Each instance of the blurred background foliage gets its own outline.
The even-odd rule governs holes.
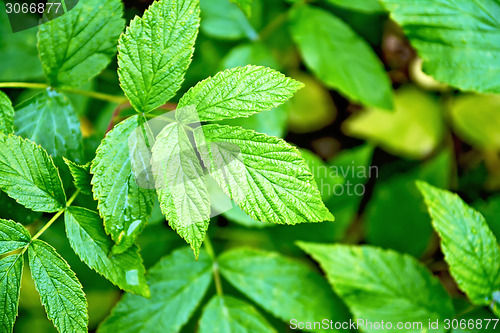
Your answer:
[[[179,96],[195,83],[223,69],[250,64],[269,66],[305,83],[305,87],[286,106],[246,118],[226,122],[283,138],[299,147],[314,173],[325,202],[336,218],[336,222],[290,226],[269,225],[254,221],[236,207],[213,220],[209,233],[217,251],[241,245],[247,245],[275,251],[301,259],[313,266],[294,244],[296,240],[372,244],[414,255],[430,267],[460,304],[461,294],[449,276],[422,200],[414,184],[417,178],[436,186],[454,190],[484,214],[496,236],[500,238],[500,195],[496,194],[500,188],[500,96],[462,93],[434,80],[422,72],[422,63],[399,28],[375,0],[329,0],[315,1],[306,7],[295,4],[302,1],[254,0],[248,17],[240,8],[226,0],[200,0],[202,20],[193,61]],[[43,74],[36,50],[36,28],[12,34],[6,15],[0,12],[0,81],[43,81]],[[90,328],[95,329],[120,297],[120,291],[83,264],[70,248],[61,224],[56,224],[43,235],[67,260],[83,284],[89,302]],[[116,104],[70,95],[81,120],[85,144],[84,162],[90,161],[105,132]],[[166,224],[157,204],[149,224],[138,240],[146,266],[150,268],[160,257],[185,244]],[[30,278],[24,278],[22,287],[20,315],[15,328],[17,332],[55,332],[47,319]],[[48,217],[24,209],[4,194],[0,194],[0,217],[12,218],[34,229],[44,224]],[[81,88],[120,95],[115,60],[107,70]],[[142,14],[152,1],[142,0],[126,0],[126,19]],[[5,90],[17,105],[37,91]],[[81,195],[76,201],[79,206],[96,208],[92,198]],[[199,317],[199,310],[183,331],[192,332]],[[348,184],[353,188],[364,189],[362,194],[347,194]],[[363,169],[375,171],[364,176],[350,171]],[[285,325],[268,316],[268,320],[277,327],[285,329]],[[67,189],[72,186],[67,172],[62,172]],[[231,286],[225,284],[223,288],[238,294]]]

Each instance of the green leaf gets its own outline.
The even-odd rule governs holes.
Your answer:
[[[285,321],[293,319],[299,321],[320,321],[325,318],[335,321],[344,321],[347,317],[347,312],[342,303],[330,289],[326,281],[318,274],[305,265],[275,253],[245,248],[229,250],[221,255],[218,262],[222,275],[241,292],[275,316]]]
[[[364,110],[350,117],[343,125],[343,131],[348,135],[368,140],[379,145],[385,150],[396,155],[414,159],[420,159],[428,156],[440,142],[443,136],[444,128],[441,106],[436,98],[413,87],[409,86],[398,90],[395,97],[395,111],[391,112],[375,108]]]
[[[99,332],[104,333],[110,332],[131,333],[142,333],[159,332],[170,333],[179,332],[181,328],[188,320],[202,299],[212,279],[212,264],[207,254],[202,250],[197,262],[188,247],[176,251],[159,261],[147,274],[147,279],[151,292],[151,298],[147,299],[136,295],[126,294],[113,310],[111,314],[100,327]]]
[[[229,2],[228,0],[200,0],[201,13],[202,17],[201,30],[206,35],[215,38],[230,40],[236,40],[246,38],[253,40],[258,39],[258,33],[238,6]]]
[[[116,51],[117,40],[124,27],[123,12],[123,3],[118,0],[80,0],[76,6],[67,13],[47,23],[40,25],[38,36],[38,47],[40,59],[46,76],[52,86],[71,86],[76,87],[97,75],[109,64]]]
[[[118,69],[121,85],[132,106],[139,112],[149,112],[165,103],[173,97],[183,82],[185,73],[191,61],[199,25],[199,7],[198,0],[171,1],[161,0],[153,3],[144,13],[142,18],[138,17],[131,21],[129,26],[119,40]]]
[[[23,226],[19,223],[9,220],[0,219],[0,255],[10,252],[25,246],[31,241],[31,236],[28,230]]]
[[[421,0],[379,0],[389,10],[393,19],[402,26],[403,30],[423,60],[423,71],[438,80],[464,90],[500,93],[500,67],[497,60],[500,56],[498,45],[500,38],[499,22],[497,15],[500,10],[500,3],[495,0],[467,1],[442,0],[423,5]]]
[[[231,333],[235,332],[244,333],[271,333],[276,331],[254,307],[245,302],[230,296],[217,296],[213,297],[204,309],[199,325],[199,333]]]
[[[33,240],[28,248],[29,262],[32,277],[35,283],[36,288],[40,295],[41,301],[47,311],[47,316],[53,323],[60,333],[72,332],[87,332],[87,324],[88,320],[87,309],[87,302],[80,283],[67,263],[56,251],[51,245],[39,240]]]
[[[4,258],[0,260],[0,330],[5,333],[12,332],[13,330],[14,323],[18,313],[18,307],[20,294],[21,280],[23,268],[23,254],[16,254]]]
[[[418,258],[426,253],[433,235],[432,227],[428,216],[422,203],[421,196],[415,184],[416,180],[426,181],[435,186],[446,188],[450,185],[453,156],[449,151],[444,151],[430,160],[404,172],[394,172],[390,178],[377,180],[371,197],[366,207],[364,216],[366,243],[410,254]],[[381,173],[390,172],[381,167]]]
[[[12,107],[12,103],[6,94],[0,91],[0,132],[8,133],[13,133],[14,129],[14,108]]]
[[[80,165],[75,163],[70,160],[63,158],[65,163],[68,167],[73,178],[73,182],[76,188],[82,192],[83,194],[90,195],[92,194],[90,167],[91,163],[90,162],[84,165]]]
[[[380,322],[391,323],[394,330],[398,322],[421,322],[424,329],[404,330],[400,331],[413,332],[426,331],[429,320],[433,321],[453,318],[454,313],[453,306],[450,298],[438,279],[432,276],[430,272],[414,258],[391,251],[368,246],[326,245],[299,242],[299,246],[316,260],[325,272],[334,289],[349,307],[356,319],[362,319],[366,322]],[[368,326],[361,326],[362,330],[368,332],[378,332],[376,328]],[[436,332],[445,332],[442,325]]]
[[[331,88],[337,89],[351,99],[367,105],[378,107],[384,109],[393,109],[392,90],[391,83],[381,62],[368,44],[362,39],[347,25],[341,20],[324,10],[305,5],[293,9],[290,15],[291,20],[290,24],[292,36],[298,46],[306,64],[318,78]]]
[[[232,3],[236,4],[244,12],[247,17],[250,17],[252,12],[252,4],[253,0],[228,0]]]
[[[274,70],[265,67],[248,65],[244,67],[238,67],[220,72],[214,76],[198,83],[195,87],[191,88],[180,100],[178,107],[194,106],[198,114],[199,121],[212,121],[240,117],[246,117],[262,111],[269,110],[282,104],[292,97],[295,92],[303,86],[300,82],[293,80]],[[178,120],[187,123],[197,121],[191,114],[180,110],[176,116]]]
[[[66,206],[66,199],[59,174],[52,160],[44,149],[32,142],[13,135],[6,135],[0,132],[0,188],[19,203],[32,210],[46,212],[55,212]]]
[[[105,230],[117,245],[113,251],[119,253],[124,251],[133,244],[136,237],[142,230],[152,210],[154,195],[152,190],[141,188],[137,185],[131,165],[128,141],[129,135],[143,123],[138,116],[133,116],[116,125],[104,138],[97,150],[95,158],[92,163],[91,168],[94,197],[98,202],[98,210],[104,221]]]
[[[450,116],[454,130],[461,139],[473,146],[485,150],[500,150],[500,133],[498,129],[500,126],[500,114],[498,111],[500,108],[500,96],[496,95],[460,95],[453,102],[450,109]]]
[[[493,293],[500,291],[500,251],[495,237],[481,214],[464,203],[456,194],[436,188],[422,182],[416,183],[424,197],[431,216],[433,225],[441,239],[441,247],[453,277],[461,290],[465,292],[473,303],[479,305],[485,305],[491,303],[493,299]]]
[[[16,129],[16,134],[35,142],[45,148],[49,154],[55,157],[59,156],[63,156],[75,161],[79,162],[83,160],[82,137],[80,126],[80,122],[77,115],[68,98],[62,94],[52,90],[47,89],[19,105],[15,114],[14,124]]]
[[[139,248],[134,245],[122,253],[109,256],[114,244],[112,240],[105,234],[101,218],[97,213],[80,207],[68,207],[65,212],[65,219],[66,231],[71,246],[81,259],[86,264],[100,274],[122,289],[146,297],[150,296],[149,290],[144,276],[145,269],[142,263],[142,259],[139,254]]]
[[[310,170],[297,149],[280,139],[237,127],[214,125],[205,125],[195,130],[195,140],[204,163],[212,176],[222,188],[226,194],[238,204],[249,216],[258,221],[282,224],[293,224],[307,222],[333,221],[334,218],[322,202],[321,196]]]
[[[183,238],[190,244],[197,257],[209,224],[211,209],[206,178],[195,151],[189,139],[182,126],[178,123],[174,122],[163,129],[157,137],[152,150],[151,164],[161,209],[166,216],[170,226]]]

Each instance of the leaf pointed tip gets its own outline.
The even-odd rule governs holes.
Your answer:
[[[142,289],[140,295],[140,296],[144,296],[142,297],[149,299],[151,298],[151,292],[149,286],[146,284]]]
[[[201,242],[199,245],[200,246],[195,246],[191,245],[191,250],[192,248],[195,258],[195,260],[198,261],[199,257],[200,250],[201,246]]]

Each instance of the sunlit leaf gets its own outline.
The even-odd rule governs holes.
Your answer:
[[[195,130],[195,137],[198,149],[205,165],[212,176],[222,188],[249,216],[258,221],[282,224],[292,224],[310,222],[333,221],[334,218],[322,202],[319,191],[309,168],[296,149],[280,139],[237,127],[214,125],[205,125]]]
[[[119,51],[118,58],[120,83],[132,106],[139,112],[149,112],[165,103],[174,96],[184,80],[184,75],[190,63],[194,50],[194,44],[197,36],[199,24],[199,5],[197,0],[170,1],[166,0],[160,0],[153,3],[144,13],[143,17],[137,17],[131,21],[129,26],[119,40]]]
[[[259,66],[238,67],[220,72],[213,77],[202,81],[188,91],[181,99],[177,107],[181,108],[189,106],[194,107],[197,112],[199,119],[193,119],[190,113],[179,111],[176,118],[185,123],[196,121],[213,121],[231,118],[246,117],[259,112],[269,110],[282,104],[292,97],[295,92],[303,86],[300,82],[291,79],[272,69]]]

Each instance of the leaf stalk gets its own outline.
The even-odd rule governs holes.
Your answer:
[[[127,103],[127,98],[124,96],[118,96],[102,93],[91,91],[87,91],[78,89],[68,88],[60,88],[61,91],[69,93],[82,95],[96,99],[119,104]],[[43,89],[50,88],[50,85],[45,83],[40,83],[18,82],[0,82],[0,88],[20,88],[39,89]]]
[[[209,238],[207,234],[204,241],[205,250],[206,249],[213,262],[212,266],[212,270],[214,278],[215,285],[217,293],[219,296],[223,296],[223,292],[219,268],[213,248]]]
[[[36,239],[48,229],[62,214],[66,209],[66,208],[70,206],[80,192],[80,190],[77,190],[70,198],[67,202],[66,207],[63,208],[58,211],[36,234],[32,237],[32,240]]]

